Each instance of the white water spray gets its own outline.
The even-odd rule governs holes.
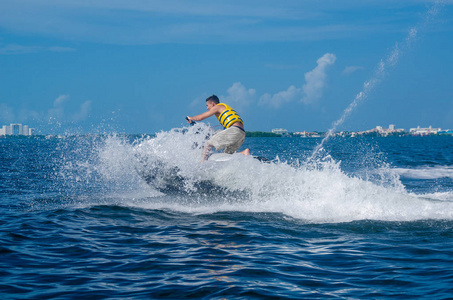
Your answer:
[[[311,162],[318,156],[320,151],[323,149],[324,145],[334,134],[338,127],[344,123],[344,122],[359,104],[365,100],[374,89],[385,77],[389,69],[395,66],[398,62],[401,55],[411,47],[412,43],[416,40],[418,33],[427,27],[427,26],[438,13],[443,4],[442,1],[435,1],[431,8],[426,13],[421,23],[410,29],[408,34],[404,40],[400,43],[397,42],[388,56],[384,59],[380,61],[373,76],[363,84],[363,89],[357,94],[355,98],[344,111],[342,115],[338,120],[334,122],[331,129],[329,129],[325,137],[321,142],[314,150],[308,161]]]
[[[96,205],[109,203],[155,210],[168,210],[196,214],[210,214],[220,212],[238,212],[279,213],[286,216],[315,223],[349,222],[356,220],[410,221],[428,219],[438,219],[453,220],[453,208],[452,193],[448,191],[437,191],[420,195],[407,192],[398,177],[384,167],[380,171],[385,179],[349,175],[341,170],[340,163],[326,157],[319,162],[317,170],[304,166],[295,166],[279,161],[268,163],[261,162],[251,157],[238,154],[233,156],[228,163],[211,161],[200,163],[202,145],[206,138],[206,134],[211,133],[210,127],[201,122],[198,127],[176,128],[167,132],[160,132],[154,137],[144,137],[131,141],[120,136],[108,136],[95,146],[94,158],[85,163],[85,156],[80,161],[68,160],[69,175],[76,174],[82,178],[76,182],[89,187],[94,183],[98,194],[93,197],[91,190],[87,191],[89,199],[94,198],[93,202],[81,199],[77,205]],[[444,177],[447,170],[433,170],[424,168],[413,174],[417,178],[425,174]],[[401,172],[414,171],[402,169]]]

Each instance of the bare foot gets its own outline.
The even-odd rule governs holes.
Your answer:
[[[248,148],[243,151],[238,153],[240,153],[244,155],[250,155],[250,151]]]

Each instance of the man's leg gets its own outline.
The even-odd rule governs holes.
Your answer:
[[[202,156],[202,162],[206,161],[209,156],[210,153],[213,146],[207,142],[206,142],[203,149]]]

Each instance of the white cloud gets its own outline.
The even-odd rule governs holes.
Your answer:
[[[63,47],[54,46],[52,47],[30,46],[26,46],[15,44],[9,44],[7,45],[0,45],[0,55],[26,54],[30,53],[45,52],[68,52],[75,51],[75,48]]]
[[[344,75],[348,75],[352,74],[356,72],[364,69],[364,67],[360,66],[349,66],[345,67],[345,68],[342,73]]]
[[[201,0],[195,1],[173,0],[127,0],[101,0],[91,1],[69,0],[62,1],[54,0],[38,0],[34,1],[14,0],[3,3],[0,12],[0,28],[10,31],[79,42],[84,41],[113,44],[148,44],[172,42],[196,43],[236,41],[291,41],[329,39],[362,35],[401,27],[400,22],[382,22],[383,14],[378,12],[373,22],[352,23],[348,18],[338,18],[340,7],[342,12],[349,7],[356,9],[357,1],[336,1],[330,0],[328,5],[314,1],[282,0],[219,1]],[[384,0],[360,5],[364,12],[373,12],[377,9],[386,10],[389,0]]]
[[[25,108],[22,108],[19,113],[18,116],[18,120],[22,120],[20,121],[23,122],[29,120],[42,120],[42,118],[43,114],[36,111]]]
[[[255,93],[256,95],[256,90],[254,89],[248,89],[241,83],[239,82],[235,82],[227,91],[228,95],[226,96],[221,96],[219,100],[224,101],[221,99],[227,99],[225,100],[229,102],[238,107],[243,107],[247,106],[254,101]]]
[[[317,66],[312,70],[306,73],[305,74],[305,84],[300,88],[291,85],[287,90],[276,93],[273,95],[267,93],[260,97],[259,104],[271,106],[277,108],[283,105],[283,104],[299,100],[307,104],[313,103],[323,96],[322,95],[326,84],[327,75],[326,72],[327,67],[334,64],[336,60],[336,56],[333,54],[327,53],[317,60]]]
[[[226,102],[237,107],[245,107],[254,102],[255,101],[256,89],[248,89],[240,82],[235,82],[232,86],[227,89],[227,95],[222,95],[216,94],[219,98],[220,102]],[[201,96],[196,98],[190,103],[189,107],[193,108],[194,107],[199,107],[205,104],[205,99],[212,95],[206,93]]]
[[[47,115],[49,119],[64,122],[68,121],[70,122],[75,121],[75,122],[83,120],[87,118],[91,110],[91,101],[86,101],[80,105],[79,109],[72,114],[67,114],[65,110],[65,104],[70,101],[70,95],[61,95],[54,100],[53,107],[49,109]]]
[[[305,74],[305,84],[300,88],[292,85],[286,90],[278,92],[274,94],[264,93],[259,99],[258,104],[278,108],[287,103],[299,100],[305,104],[309,104],[314,102],[321,98],[326,84],[327,75],[326,71],[329,66],[334,64],[336,60],[336,55],[329,53],[327,53],[317,60],[317,66],[312,70],[306,73]],[[256,89],[248,89],[240,82],[235,82],[227,91],[228,95],[219,97],[222,102],[224,99],[237,107],[245,107],[254,101],[256,94]],[[189,105],[192,107],[202,102],[201,98],[197,98]]]
[[[44,51],[57,52],[71,52],[76,51],[76,49],[71,47],[51,46],[53,47],[44,48]]]
[[[302,95],[302,90],[301,88],[297,88],[294,86],[290,86],[286,91],[282,91],[277,93],[273,95],[267,93],[261,96],[259,102],[260,105],[267,105],[272,106],[276,108],[278,108],[285,103],[291,102],[297,99],[299,99]]]
[[[189,107],[192,108],[198,108],[203,106],[204,104],[204,102],[207,97],[206,95],[202,96],[196,98],[190,103]]]
[[[70,95],[61,95],[55,99],[54,103],[54,107],[60,107],[64,104],[63,103],[68,101],[70,97],[68,96]]]
[[[18,113],[16,113],[14,108],[8,106],[8,105],[0,103],[0,126],[5,125],[6,125],[10,123],[20,122],[18,123],[24,122],[30,120],[38,120],[38,121],[42,119],[43,114],[36,111],[31,110],[27,108],[21,108]]]
[[[50,119],[54,119],[63,120],[65,117],[64,109],[63,104],[69,100],[70,99],[69,95],[61,95],[55,99],[54,102],[53,107],[48,110],[48,118]]]
[[[25,46],[14,44],[8,44],[10,45],[1,46],[0,49],[0,55],[13,54],[18,54],[33,53],[38,52],[38,48],[40,47],[32,46]]]
[[[0,123],[8,124],[14,122],[23,122],[32,120],[40,122],[44,121],[57,122],[59,123],[76,122],[84,120],[88,118],[91,111],[91,101],[85,101],[79,106],[72,110],[72,113],[67,113],[66,110],[67,109],[66,105],[70,100],[70,95],[61,95],[55,99],[52,107],[46,110],[39,111],[31,110],[25,107],[16,110],[6,104],[0,103]]]
[[[326,82],[326,68],[329,66],[334,64],[336,60],[336,56],[330,53],[326,53],[326,54],[317,60],[317,66],[311,71],[306,73],[305,76],[306,83],[302,87],[305,95],[302,100],[302,102],[307,103],[312,103],[321,98]]]
[[[72,118],[75,121],[79,121],[84,120],[88,117],[91,110],[91,101],[86,101],[80,106],[80,110],[73,115]]]
[[[15,116],[12,108],[5,104],[1,103],[0,104],[0,120],[4,123],[8,123],[15,122]],[[3,125],[5,124],[0,124],[0,126]]]

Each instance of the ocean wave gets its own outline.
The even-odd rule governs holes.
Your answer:
[[[158,133],[155,137],[142,137],[131,141],[116,135],[109,136],[96,146],[97,159],[89,164],[78,164],[71,161],[71,167],[83,165],[84,172],[75,172],[93,175],[101,186],[101,197],[104,201],[110,199],[117,204],[159,210],[171,210],[196,214],[206,214],[227,211],[271,213],[281,213],[287,216],[314,223],[345,222],[360,220],[409,221],[428,219],[453,219],[453,193],[445,192],[440,200],[436,195],[408,193],[399,178],[400,170],[394,169],[379,170],[380,180],[346,174],[341,168],[341,164],[327,155],[315,162],[300,162],[296,164],[280,161],[277,154],[266,163],[237,153],[227,162],[200,162],[202,147],[207,138],[214,132],[203,124],[187,128],[177,128],[170,131]],[[80,181],[87,184],[90,180],[84,179]]]
[[[449,178],[453,178],[453,166],[421,166],[423,167],[411,168],[396,168],[394,169],[400,176],[408,178],[417,179],[430,179]]]

